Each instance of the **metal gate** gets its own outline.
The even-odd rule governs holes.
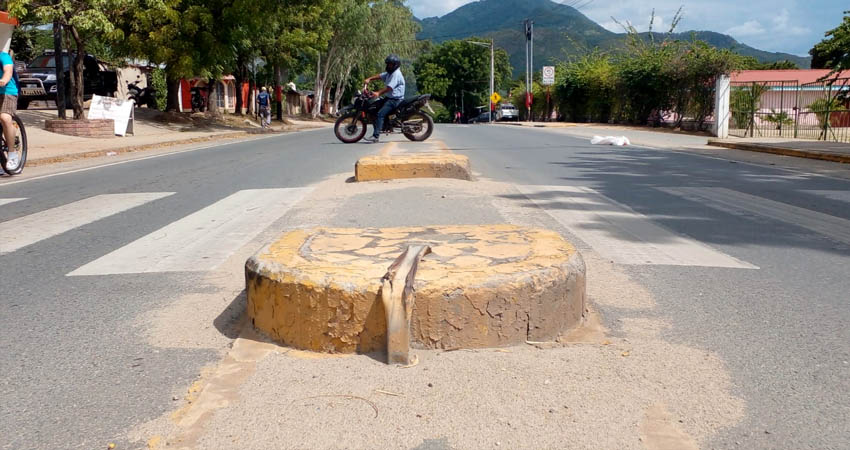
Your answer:
[[[794,81],[732,82],[730,92],[730,117],[729,135],[741,137],[776,137],[820,140],[850,143],[850,78],[841,78],[799,85]]]
[[[798,103],[799,107],[795,137],[837,142],[850,142],[850,88],[850,78],[840,78],[811,83],[801,85]]]
[[[794,133],[799,85],[796,81],[765,81],[761,82],[731,82],[730,97],[730,111],[731,115],[729,134],[740,137],[794,137]]]

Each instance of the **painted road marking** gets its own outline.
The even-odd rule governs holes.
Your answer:
[[[213,270],[233,253],[252,239],[285,214],[287,210],[303,198],[313,188],[283,188],[279,189],[259,189],[239,191],[205,208],[168,225],[73,271],[67,276],[76,276],[183,271],[191,272]]]
[[[138,193],[98,195],[74,202],[65,205],[0,223],[0,254],[8,253],[90,223],[110,216],[174,194],[172,191],[163,193]]]
[[[758,267],[737,259],[690,238],[684,237],[656,224],[649,218],[589,188],[572,186],[549,186],[529,185],[518,186],[519,190],[571,232],[601,255],[617,263],[632,265],[670,265],[757,269]]]
[[[827,198],[827,199],[849,203],[850,203],[850,191],[844,190],[811,190],[802,192],[808,193]]]
[[[691,200],[725,212],[741,215],[749,215],[754,214],[798,226],[840,242],[850,244],[850,220],[845,219],[748,194],[724,188],[695,187],[685,187],[681,188],[658,188],[664,192]]]
[[[6,199],[0,198],[0,206],[20,201],[25,200],[27,199],[25,198],[8,198]]]

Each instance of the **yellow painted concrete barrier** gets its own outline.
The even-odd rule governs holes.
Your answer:
[[[448,226],[372,229],[337,229],[321,228],[288,232],[249,259],[246,264],[247,311],[255,327],[281,344],[304,350],[348,353],[386,350],[386,319],[381,297],[381,279],[388,267],[408,245],[429,245],[433,251],[420,262],[415,279],[415,302],[411,324],[412,346],[422,348],[474,348],[507,346],[532,341],[548,341],[581,324],[585,309],[585,266],[580,254],[556,232],[505,225],[486,226]]]
[[[469,160],[466,156],[448,153],[423,154],[416,154],[367,156],[358,160],[355,166],[355,178],[357,182],[411,178],[452,178],[464,180],[471,180],[472,178]]]

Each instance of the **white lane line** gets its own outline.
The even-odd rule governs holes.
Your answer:
[[[0,206],[20,201],[25,200],[27,199],[25,198],[5,198],[7,199],[0,198]]]
[[[138,193],[98,195],[74,202],[65,205],[0,223],[0,254],[8,253],[87,224],[104,218],[174,194],[172,191],[163,193]]]
[[[850,244],[850,220],[845,219],[744,193],[724,188],[694,187],[681,188],[658,188],[664,192],[698,202],[719,210],[739,215],[758,215],[801,227],[843,243]]]
[[[804,192],[827,198],[827,199],[849,203],[850,203],[850,190],[811,190],[807,191],[802,191]]]
[[[693,239],[681,236],[656,224],[649,218],[589,188],[568,186],[547,186],[529,185],[518,186],[519,190],[560,223],[601,255],[620,264],[637,265],[668,265],[758,269],[758,267],[732,257]]]
[[[260,189],[239,191],[205,208],[168,225],[73,271],[67,276],[77,276],[186,271],[190,272],[212,270],[227,259],[230,255],[244,245],[285,214],[287,210],[303,198],[313,188],[285,188],[281,189]]]

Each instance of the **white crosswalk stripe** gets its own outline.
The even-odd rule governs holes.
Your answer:
[[[0,206],[24,200],[26,200],[26,198],[5,198],[7,199],[0,198]]]
[[[135,193],[98,195],[50,209],[11,220],[0,224],[0,254],[9,253],[76,228],[147,203],[174,194],[166,191],[166,193]]]
[[[830,238],[840,242],[850,244],[850,220],[845,219],[748,194],[724,188],[694,187],[685,187],[681,188],[658,188],[662,191],[698,202],[719,210],[740,215],[757,215],[795,225]]]
[[[230,255],[244,245],[285,214],[287,210],[304,197],[312,188],[284,188],[280,189],[260,189],[239,191],[205,208],[168,225],[73,271],[68,276],[169,272],[185,271],[192,272],[212,270],[227,259]]]
[[[677,234],[656,224],[649,218],[587,187],[529,185],[518,186],[519,190],[566,228],[604,257],[621,264],[636,265],[668,265],[756,269],[759,268],[721,252],[695,240]]]

